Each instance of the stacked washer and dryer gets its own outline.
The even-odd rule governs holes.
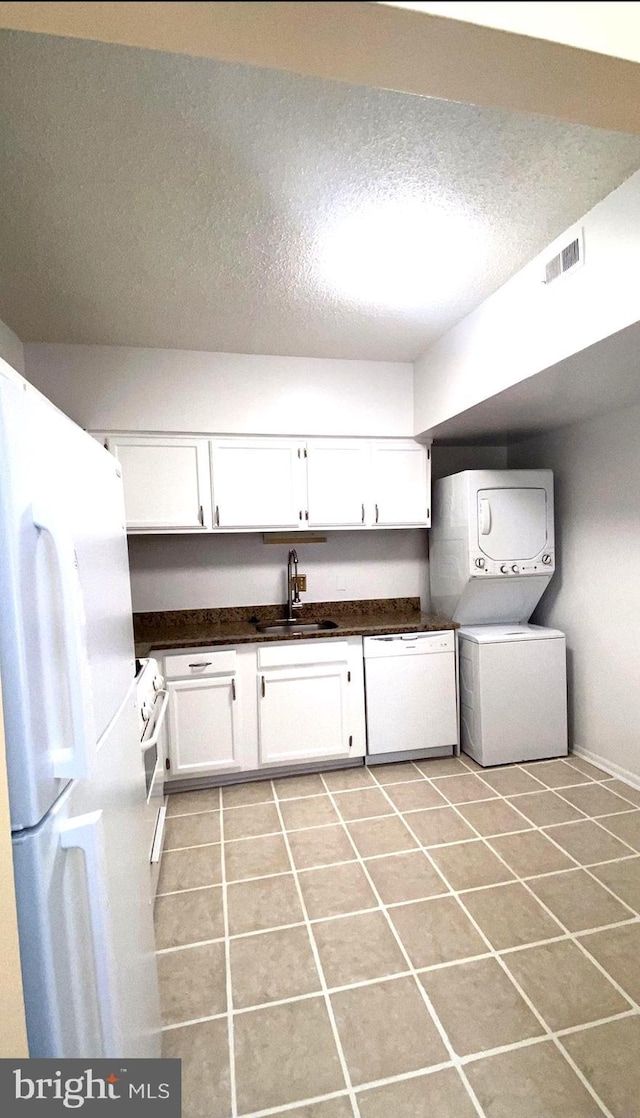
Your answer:
[[[459,623],[460,723],[462,750],[483,766],[567,755],[566,645],[563,632],[527,623],[555,571],[553,477],[551,470],[476,470],[445,477],[434,484],[433,526],[430,538],[430,571],[432,606]]]

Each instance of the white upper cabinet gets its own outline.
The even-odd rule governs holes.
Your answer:
[[[371,446],[371,487],[373,503],[373,526],[417,526],[424,527],[430,525],[430,453],[427,448],[410,440],[374,441]]]
[[[298,528],[306,524],[303,461],[304,445],[298,441],[272,438],[268,439],[214,439],[211,444],[211,457],[213,480],[214,523],[216,527],[229,529]]]
[[[135,532],[229,532],[314,529],[368,529],[378,527],[428,527],[430,523],[430,458],[428,448],[410,439],[383,439],[316,438],[308,440],[272,437],[110,435],[105,443],[122,464],[128,530]]]
[[[369,445],[367,441],[319,439],[307,441],[307,498],[308,522],[310,527],[341,527],[362,526],[366,523],[369,487],[368,471],[369,461]]]
[[[211,508],[211,488],[207,439],[198,438],[139,436],[114,436],[107,438],[107,447],[119,461],[122,467],[127,524],[128,529],[149,531],[206,529],[212,527]]]

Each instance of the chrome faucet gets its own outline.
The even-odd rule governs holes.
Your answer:
[[[291,621],[295,619],[293,611],[301,609],[303,604],[300,598],[298,586],[298,557],[295,549],[291,549],[288,554],[287,567],[287,620]]]

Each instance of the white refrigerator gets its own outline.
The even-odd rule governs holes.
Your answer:
[[[118,464],[103,448],[0,361],[0,658],[19,934],[30,1055],[34,1057],[125,1058],[160,1055],[160,1026],[145,815],[146,793],[135,705],[132,618],[122,487]]]

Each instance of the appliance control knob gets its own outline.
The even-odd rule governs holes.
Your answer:
[[[159,691],[163,689],[164,681],[162,675],[158,674],[154,676],[153,685],[154,691]]]
[[[483,569],[485,566],[485,562],[484,558],[476,558],[475,562],[475,566],[478,568]]]
[[[542,563],[548,566],[551,562],[551,555],[547,553],[546,553],[542,555]]]
[[[151,715],[152,710],[152,706],[149,702],[145,700],[142,704],[141,709],[141,715],[144,721],[148,721]]]
[[[501,574],[502,573],[508,573],[509,569],[508,565],[504,564],[500,567]]]
[[[515,573],[519,573],[519,567],[517,564],[513,564],[511,568],[511,570]]]

